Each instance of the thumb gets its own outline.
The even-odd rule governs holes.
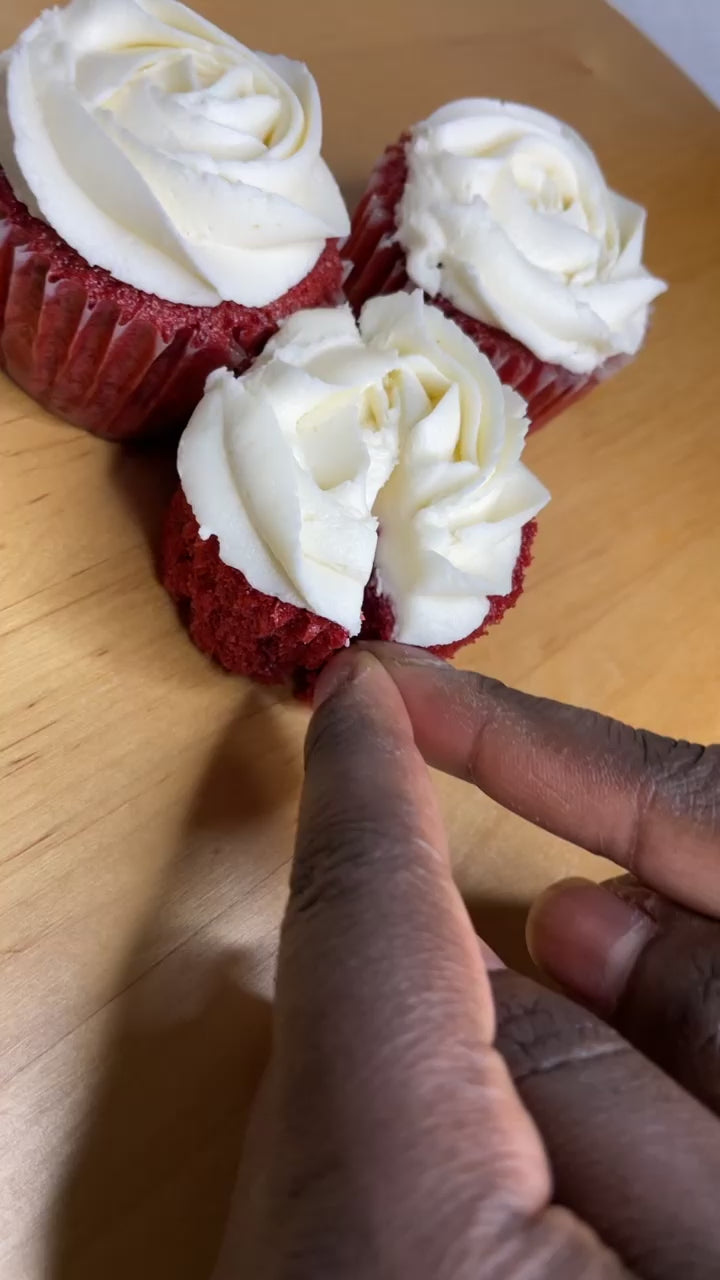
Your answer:
[[[574,996],[608,1018],[626,1038],[714,1111],[720,1113],[720,922],[687,910],[625,876],[601,885],[581,880],[563,881],[549,889],[534,903],[528,922],[528,945],[537,964]]]

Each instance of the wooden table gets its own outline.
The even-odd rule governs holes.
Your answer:
[[[4,379],[0,386],[0,927],[2,931],[0,1267],[1,1280],[205,1280],[216,1247],[251,1093],[266,1049],[273,959],[295,817],[306,712],[284,699],[224,676],[191,647],[153,575],[153,542],[172,477],[167,461],[133,457],[56,422]],[[716,112],[667,61],[599,0],[413,0],[316,0],[311,9],[286,0],[269,6],[205,0],[205,11],[252,46],[273,48],[284,25],[283,51],[311,62],[325,100],[327,157],[353,202],[384,143],[448,98],[484,93],[531,102],[573,122],[598,150],[612,183],[650,207],[647,261],[672,284],[657,308],[647,346],[635,364],[531,441],[528,459],[556,496],[542,520],[535,564],[522,606],[463,660],[524,688],[580,703],[683,737],[720,735],[717,669],[720,628],[720,312],[719,177],[720,129]],[[552,879],[575,871],[601,877],[607,866],[520,822],[458,784],[439,779],[460,882],[488,939],[522,964],[522,919],[530,898]],[[40,0],[25,0],[0,12],[0,48],[40,9]]]

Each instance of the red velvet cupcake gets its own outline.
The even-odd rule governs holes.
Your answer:
[[[493,364],[503,380],[524,396],[533,430],[622,365],[639,349],[646,331],[650,303],[666,286],[647,272],[641,263],[645,210],[608,189],[593,153],[576,133],[547,114],[523,106],[486,99],[468,99],[446,105],[386,150],[358,207],[344,252],[351,264],[345,291],[356,311],[373,295],[418,286],[467,333]]]
[[[529,559],[537,514],[549,495],[520,459],[528,424],[521,397],[502,385],[489,362],[459,328],[415,292],[377,298],[367,303],[356,325],[349,307],[303,311],[286,320],[249,372],[239,378],[216,370],[181,440],[178,459],[181,487],[171,505],[165,532],[162,577],[197,645],[229,670],[264,681],[306,685],[331,654],[358,636],[400,640],[448,655],[481,634],[518,600]]]
[[[322,126],[318,87],[303,64],[251,51],[176,1],[72,0],[66,8],[46,11],[20,38],[0,67],[0,366],[48,410],[99,435],[119,440],[179,430],[201,398],[208,373],[220,366],[243,370],[286,316],[299,309],[336,303],[341,295],[342,266],[337,245],[349,226],[341,194],[320,155]]]

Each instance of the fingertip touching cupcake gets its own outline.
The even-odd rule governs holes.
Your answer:
[[[225,371],[216,371],[179,444],[179,485],[165,529],[162,576],[197,645],[228,669],[266,682],[307,681],[333,653],[359,635],[405,641],[448,655],[499,619],[520,595],[537,516],[550,495],[520,460],[528,424],[521,397],[502,384],[490,364],[463,332],[418,292],[382,296],[366,303],[356,323],[348,306],[299,312],[284,322],[250,371],[238,378]]]
[[[489,99],[465,99],[445,105],[387,149],[356,212],[344,252],[352,264],[345,291],[357,311],[368,297],[406,287],[420,287],[484,350],[503,379],[525,397],[533,430],[638,352],[645,335],[651,303],[667,287],[642,266],[645,210],[609,189],[593,152],[576,132],[550,115],[528,107]]]
[[[0,367],[49,410],[99,435],[120,440],[184,427],[213,368],[244,369],[285,316],[301,308],[334,304],[341,297],[342,267],[337,244],[350,227],[342,197],[321,155],[322,121],[318,89],[307,67],[286,58],[253,52],[176,0],[73,0],[65,7],[45,11],[0,58]]]

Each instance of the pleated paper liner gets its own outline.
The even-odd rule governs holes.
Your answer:
[[[101,437],[119,441],[179,433],[201,398],[208,373],[222,365],[241,372],[259,352],[285,316],[305,307],[335,305],[341,298],[342,266],[336,241],[329,241],[317,264],[303,281],[267,307],[254,309],[226,302],[214,307],[194,307],[168,302],[115,280],[108,272],[91,266],[42,221],[33,217],[15,196],[0,169],[0,365],[14,381],[50,412]]]

